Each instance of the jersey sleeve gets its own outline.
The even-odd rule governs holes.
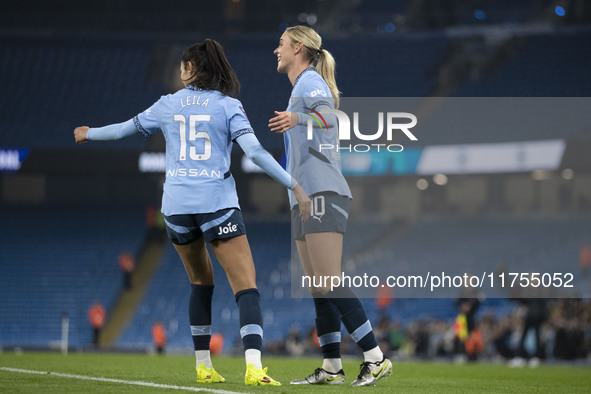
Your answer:
[[[329,114],[325,114],[318,116],[322,110],[334,109],[334,100],[326,83],[321,78],[309,78],[301,81],[296,92],[292,97],[292,107],[298,115],[298,124],[306,126],[311,118],[311,114],[315,114],[321,121],[320,125],[315,121],[311,122],[312,127],[334,127],[336,120],[336,116]]]
[[[228,129],[230,133],[232,142],[234,141],[239,137],[246,134],[254,132],[245,112],[243,107],[240,101],[235,99],[231,99],[227,105],[228,125]]]
[[[147,138],[151,137],[154,134],[162,129],[158,114],[163,104],[164,95],[155,103],[149,108],[137,115],[133,118],[133,122],[137,130],[143,135]]]
[[[321,77],[314,73],[315,77],[306,77],[301,80],[297,87],[296,97],[307,98],[313,98],[322,99],[331,98],[331,93],[328,87]]]
[[[237,137],[236,141],[240,146],[251,161],[264,170],[267,174],[287,188],[291,190],[297,186],[297,181],[288,174],[277,162],[262,146],[254,134],[255,133],[247,133]]]
[[[138,131],[134,125],[132,119],[125,122],[106,126],[97,128],[90,128],[87,133],[86,138],[89,140],[118,140],[124,138],[133,134]]]

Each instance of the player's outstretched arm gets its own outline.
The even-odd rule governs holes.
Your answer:
[[[262,146],[256,137],[253,133],[248,133],[236,138],[236,142],[238,143],[249,159],[266,172],[271,177],[286,187],[293,191],[295,197],[298,202],[300,211],[300,216],[304,222],[308,220],[311,212],[311,201],[309,197],[295,179],[292,178]]]
[[[294,112],[284,111],[274,111],[276,116],[270,119],[268,126],[272,132],[279,134],[285,133],[286,132],[297,125],[299,120],[298,114]]]
[[[75,140],[77,144],[82,144],[87,142],[87,133],[90,127],[86,126],[75,127],[74,134]]]
[[[311,200],[308,195],[304,192],[303,188],[299,184],[294,187],[292,191],[294,192],[295,197],[298,202],[300,214],[299,215],[302,221],[305,222],[309,219],[311,212]]]
[[[138,131],[132,119],[122,123],[114,124],[98,128],[90,128],[87,126],[82,126],[75,128],[74,133],[75,140],[78,145],[93,140],[116,140],[124,138],[138,132]]]
[[[283,134],[297,125],[306,126],[308,125],[308,121],[315,117],[310,114],[297,112],[281,111],[274,111],[276,116],[270,119],[268,125],[270,131],[279,134]],[[317,116],[315,120],[311,122],[313,128],[332,128],[337,124],[335,114],[326,114],[321,115],[316,113],[322,117],[322,123],[319,122]]]

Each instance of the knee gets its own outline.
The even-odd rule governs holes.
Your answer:
[[[189,274],[190,283],[196,285],[214,285],[214,281],[213,272],[209,272],[205,273],[193,273]]]
[[[190,283],[193,285],[198,285],[209,286],[214,285],[214,281],[212,280],[202,280],[196,279],[198,280],[190,280]]]
[[[256,275],[251,275],[247,273],[243,273],[238,275],[228,275],[229,281],[233,291],[235,295],[236,294],[242,291],[249,289],[257,289],[256,282]]]

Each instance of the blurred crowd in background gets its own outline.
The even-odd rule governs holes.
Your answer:
[[[413,320],[405,324],[390,318],[385,309],[381,315],[379,321],[375,322],[375,332],[383,349],[387,349],[388,357],[395,359],[440,359],[458,362],[467,362],[479,360],[506,362],[511,366],[518,367],[527,365],[534,367],[545,360],[560,361],[584,360],[591,355],[591,300],[571,299],[523,299],[514,301],[515,305],[511,313],[503,316],[496,316],[485,308],[476,307],[473,326],[467,333],[462,326],[462,309],[467,300],[456,300],[458,307],[458,316],[454,322],[431,317]],[[284,340],[267,344],[270,353],[298,356],[319,354],[319,345],[314,326],[303,328],[293,327]],[[348,335],[343,335],[342,354],[359,356],[354,343]],[[539,329],[539,344],[535,331]]]

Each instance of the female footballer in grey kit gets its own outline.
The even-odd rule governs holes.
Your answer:
[[[304,26],[294,26],[286,29],[279,41],[279,45],[274,52],[277,57],[277,71],[287,75],[293,87],[287,111],[275,111],[276,116],[269,120],[270,131],[283,134],[287,158],[287,171],[300,182],[304,190],[312,199],[312,215],[306,223],[296,220],[299,214],[299,208],[293,193],[289,193],[292,216],[292,232],[304,272],[311,277],[341,276],[342,247],[352,195],[340,168],[340,154],[335,150],[321,150],[321,146],[338,146],[338,139],[335,116],[325,114],[320,125],[309,135],[307,125],[311,114],[321,114],[323,110],[337,109],[339,104],[339,93],[335,79],[335,63],[331,54],[322,47],[321,37],[311,28]],[[341,338],[341,320],[353,339],[363,351],[364,359],[357,379],[350,384],[356,386],[374,385],[378,380],[391,374],[393,365],[383,354],[378,345],[364,308],[359,299],[349,287],[331,289],[314,286],[311,290],[315,305],[317,333],[323,356],[323,365],[308,376],[301,379],[293,380],[290,384],[345,384],[340,352]]]

